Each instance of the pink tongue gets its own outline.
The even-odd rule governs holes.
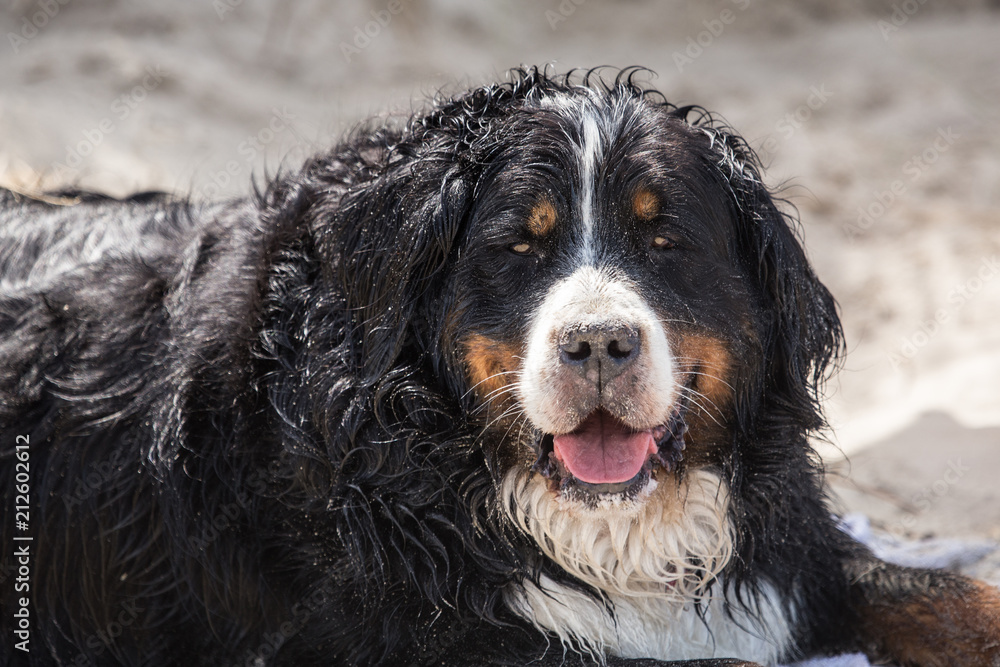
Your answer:
[[[618,483],[627,481],[636,476],[650,456],[656,453],[656,443],[650,431],[633,432],[611,416],[601,411],[597,411],[586,419],[573,433],[554,436],[554,454],[574,476],[584,482],[594,484]]]

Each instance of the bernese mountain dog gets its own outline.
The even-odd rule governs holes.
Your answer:
[[[0,482],[3,502],[0,663],[7,665],[399,665],[744,665],[855,651],[906,666],[1000,666],[1000,596],[994,588],[951,573],[887,565],[838,529],[809,438],[824,428],[819,394],[843,347],[836,305],[807,262],[793,219],[764,184],[756,155],[738,135],[702,108],[671,105],[631,68],[611,77],[522,67],[502,82],[436,101],[406,121],[372,121],[295,172],[279,173],[247,198],[202,203],[150,192],[119,199],[83,192],[0,194]]]

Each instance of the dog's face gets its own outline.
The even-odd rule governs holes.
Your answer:
[[[509,465],[525,467],[548,480],[552,494],[589,506],[620,499],[639,504],[657,479],[678,474],[685,466],[710,464],[726,437],[738,364],[760,363],[750,283],[737,258],[737,215],[727,180],[718,175],[710,136],[641,99],[611,100],[594,94],[559,95],[519,110],[505,129],[511,139],[501,143],[478,187],[460,269],[469,276],[462,308],[464,334],[460,343],[469,384],[490,410],[493,429],[504,429]]]
[[[403,361],[420,370],[464,412],[459,422],[483,449],[484,465],[510,518],[561,568],[599,588],[631,594],[652,590],[697,595],[729,562],[742,518],[734,483],[756,473],[755,466],[781,465],[781,451],[761,452],[755,442],[783,442],[804,449],[803,433],[822,424],[816,402],[816,385],[839,342],[834,302],[812,273],[790,226],[762,184],[751,150],[730,130],[658,101],[627,81],[608,88],[571,85],[532,71],[508,85],[486,87],[450,101],[412,123],[388,149],[374,185],[346,194],[339,207],[346,212],[340,244],[332,253],[359,336],[355,344],[367,382],[378,384]]]

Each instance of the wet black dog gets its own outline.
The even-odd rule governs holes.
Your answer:
[[[823,496],[821,472],[806,437],[823,426],[817,394],[842,341],[834,300],[813,274],[788,220],[763,184],[753,154],[738,136],[697,108],[674,108],[626,72],[607,85],[593,77],[554,77],[535,69],[512,72],[511,80],[442,101],[401,127],[375,123],[244,201],[205,205],[149,193],[119,200],[79,192],[42,200],[0,193],[0,474],[4,507],[0,652],[10,664],[305,665],[650,664],[657,661],[734,658],[765,662],[855,649],[910,665],[1000,665],[1000,594],[985,585],[947,573],[905,569],[881,563],[839,531]]]

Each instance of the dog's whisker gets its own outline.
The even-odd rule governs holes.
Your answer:
[[[719,426],[725,426],[716,416],[716,414],[721,416],[722,412],[718,406],[707,396],[688,387],[681,387],[687,396],[689,401],[698,407],[700,411],[710,418],[714,422]],[[711,405],[714,410],[710,410],[702,401],[706,402]]]
[[[467,391],[462,394],[461,398],[465,399],[479,387],[488,382],[507,375],[517,375],[519,371],[499,371],[480,380],[470,387]]]

